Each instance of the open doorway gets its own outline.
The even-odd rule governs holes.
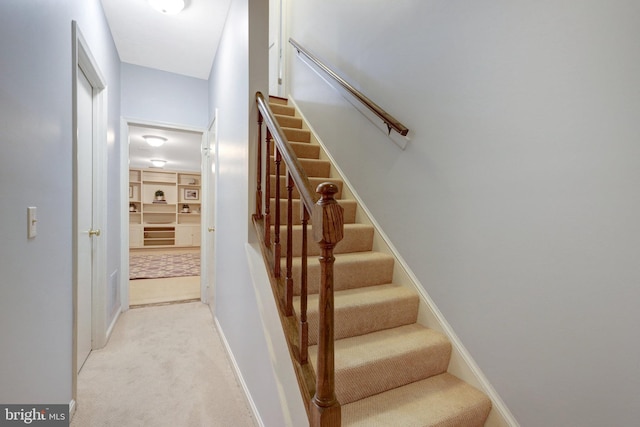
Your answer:
[[[128,123],[127,129],[129,141],[128,195],[129,244],[125,249],[129,255],[128,305],[132,307],[145,305],[196,300],[202,299],[201,234],[205,196],[202,185],[202,161],[201,148],[204,132],[200,130],[186,129],[135,123]]]

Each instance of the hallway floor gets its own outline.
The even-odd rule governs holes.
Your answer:
[[[171,302],[185,301],[197,299],[199,300],[201,296],[200,284],[201,276],[185,276],[179,277],[152,279],[129,280],[129,301],[130,307],[151,304],[157,304]]]
[[[208,306],[199,302],[192,302],[132,309],[122,314],[106,347],[92,352],[78,376],[78,395],[77,410],[70,425],[74,427],[112,426],[157,426],[188,427],[220,426],[251,427],[255,425],[244,394],[233,372],[221,339],[214,325]]]
[[[129,280],[129,306],[134,306],[200,299],[201,295],[200,284],[200,276],[182,276],[165,278]],[[144,255],[152,255],[190,253],[200,253],[200,248],[179,248],[153,249],[144,248],[140,249],[131,249],[129,254]]]

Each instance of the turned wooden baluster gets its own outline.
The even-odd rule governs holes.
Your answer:
[[[265,144],[265,160],[265,203],[264,226],[264,242],[266,247],[270,249],[270,225],[271,221],[270,210],[270,156],[271,132],[267,127],[267,132]]]
[[[307,310],[307,252],[308,254],[307,245],[307,229],[309,217],[309,213],[303,203],[301,203],[302,237],[301,262],[301,276],[300,305],[299,328],[300,363],[305,365],[308,361],[308,333]]]
[[[257,219],[262,219],[262,202],[263,204],[262,195],[261,185],[262,165],[262,127],[263,119],[262,114],[258,111],[258,140],[257,149],[258,153],[257,160],[257,178],[256,201],[256,208],[255,215]]]
[[[338,191],[337,185],[330,183],[321,183],[315,191],[321,194],[321,198],[314,207],[312,215],[313,229],[313,238],[319,245],[321,249],[320,263],[321,269],[321,280],[319,296],[319,313],[318,358],[316,368],[316,392],[310,403],[311,427],[341,426],[341,409],[335,394],[334,339],[334,306],[333,267],[335,259],[333,253],[335,245],[343,238],[344,229],[343,208],[335,201],[334,196]]]
[[[277,147],[274,144],[276,173],[275,182],[275,214],[274,237],[274,274],[277,278],[281,277],[281,254],[280,231],[281,215],[280,210],[280,178],[281,154]]]
[[[293,208],[292,195],[294,184],[290,173],[287,172],[287,243],[286,266],[285,295],[285,314],[290,317],[293,313],[293,286],[292,271],[293,249],[293,217],[292,212]]]

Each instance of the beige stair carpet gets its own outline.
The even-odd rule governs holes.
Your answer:
[[[336,395],[342,407],[342,425],[369,427],[470,427],[483,426],[491,408],[491,402],[486,395],[447,372],[451,353],[451,344],[444,335],[417,323],[419,298],[415,290],[393,283],[394,257],[373,250],[374,232],[373,226],[356,222],[357,201],[342,199],[343,182],[331,174],[331,165],[320,159],[320,150],[294,109],[279,99],[271,107],[309,177],[312,187],[327,181],[336,184],[339,190],[335,196],[345,211],[344,239],[335,247],[334,282]],[[312,223],[309,227],[308,290],[309,355],[312,366],[316,362],[318,327],[318,295],[320,279],[319,249],[312,241]],[[293,200],[292,235],[294,310],[299,312],[302,228],[300,224],[300,201]],[[287,200],[280,200],[280,241],[283,257],[280,264],[285,272]],[[275,216],[275,163],[271,156],[271,189],[270,214]],[[280,192],[283,199],[287,198],[285,168],[281,164]],[[275,238],[275,225],[272,219],[271,236]],[[299,194],[294,189],[292,198],[297,199]]]

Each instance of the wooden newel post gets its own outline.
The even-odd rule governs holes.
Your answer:
[[[334,303],[333,272],[334,260],[333,251],[336,244],[343,238],[344,228],[344,221],[343,208],[335,201],[334,196],[338,191],[337,185],[330,183],[321,183],[315,191],[320,194],[321,198],[314,207],[312,214],[313,238],[321,248],[320,264],[321,268],[321,281],[319,295],[319,315],[318,358],[316,366],[316,392],[310,403],[311,427],[338,427],[341,423],[341,410],[335,394],[334,341]]]

